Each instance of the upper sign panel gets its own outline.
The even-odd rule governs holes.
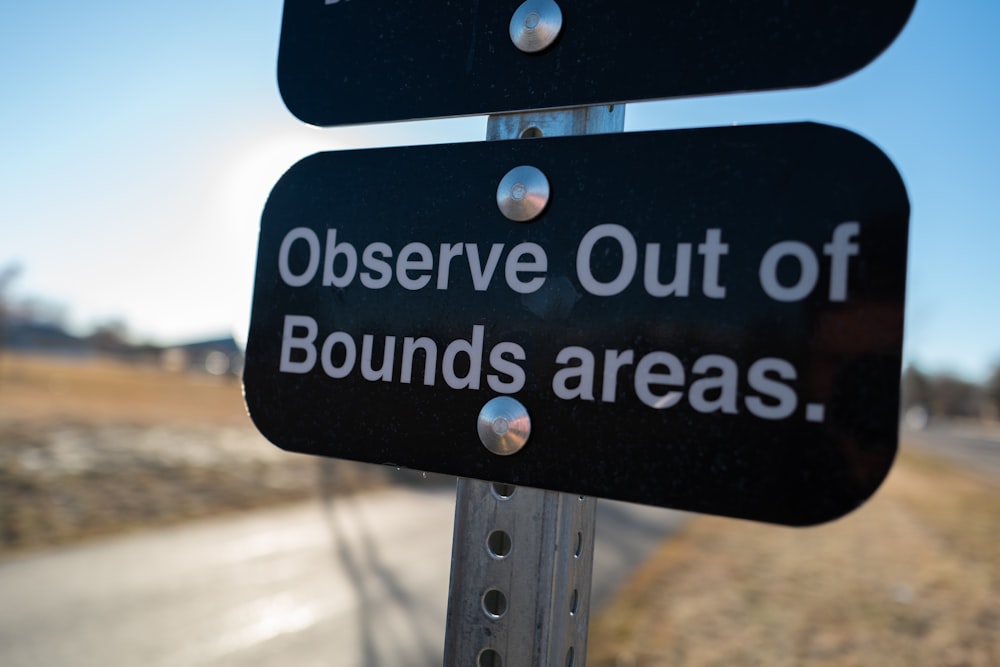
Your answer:
[[[817,85],[848,75],[869,63],[895,39],[908,19],[916,0],[686,0],[668,1],[608,0],[559,0],[560,26],[551,44],[537,53],[521,51],[510,36],[529,25],[537,32],[546,27],[545,12],[519,12],[519,0],[452,0],[381,2],[374,0],[285,0],[278,64],[279,87],[287,107],[302,121],[323,126],[494,113]]]
[[[870,495],[890,468],[896,448],[908,215],[907,193],[889,160],[870,143],[842,129],[805,124],[636,133],[323,153],[299,161],[276,185],[263,212],[245,374],[246,397],[251,416],[266,437],[288,450],[787,524],[813,523],[841,516]],[[531,418],[530,438],[522,451],[501,456],[479,443],[478,416],[485,403],[502,395],[522,402]]]

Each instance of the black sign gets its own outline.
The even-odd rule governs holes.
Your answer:
[[[285,0],[278,64],[279,87],[286,105],[300,120],[320,126],[479,114],[817,85],[848,75],[869,63],[893,41],[908,19],[916,0],[700,0],[696,1],[558,0],[562,23],[551,44],[538,52],[524,52],[515,45],[510,26],[520,1],[472,0],[436,0],[428,2],[378,2],[374,0]],[[541,17],[518,16],[523,26],[545,19]]]
[[[908,212],[906,190],[889,160],[869,142],[847,131],[812,123],[574,137],[323,153],[299,161],[274,187],[263,214],[245,377],[246,398],[252,418],[268,439],[288,450],[787,524],[809,524],[837,517],[867,499],[888,473],[896,449]],[[525,448],[510,456],[494,455],[478,441],[477,416],[488,399],[505,394],[517,399],[530,411],[531,433]],[[507,171],[524,164],[535,167],[547,177],[551,194],[545,210],[532,222],[510,222],[497,207],[497,188]]]

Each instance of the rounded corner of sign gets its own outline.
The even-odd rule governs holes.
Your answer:
[[[265,430],[259,418],[259,414],[256,408],[257,404],[255,398],[255,392],[247,384],[244,380],[243,391],[243,396],[244,408],[247,416],[253,425],[261,434],[265,434]]]
[[[899,453],[898,437],[893,441],[891,451],[887,453],[885,464],[877,474],[873,475],[871,487],[870,491],[858,500],[857,507],[871,499],[874,495],[884,484],[892,470],[898,457]]]
[[[904,179],[899,169],[886,150],[873,139],[860,131],[849,127],[812,120],[805,120],[794,124],[810,128],[811,131],[838,135],[838,139],[843,142],[851,142],[857,146],[859,151],[865,151],[869,152],[883,162],[898,182],[898,184],[907,203],[907,210],[909,210],[909,198]]]
[[[265,227],[265,222],[272,217],[268,215],[276,201],[285,203],[286,199],[282,198],[281,193],[285,192],[285,186],[290,179],[294,179],[300,171],[309,169],[308,165],[319,156],[328,151],[319,151],[295,159],[285,170],[277,180],[271,187],[261,213],[261,228]]]
[[[264,438],[274,445],[284,450],[289,451],[280,441],[281,439],[273,436],[271,432],[270,425],[266,417],[266,412],[259,409],[259,398],[255,389],[255,385],[244,377],[243,384],[243,398],[244,406],[247,416],[254,427]]]
[[[896,44],[912,17],[916,4],[916,0],[896,0],[901,4],[903,11],[898,12],[893,18],[899,22],[894,31],[885,42],[867,53],[856,64],[851,66],[846,70],[838,73],[833,76],[826,76],[818,80],[802,83],[801,86],[805,88],[814,88],[840,82],[851,77],[861,71],[866,69],[882,57]]]
[[[315,115],[314,105],[302,104],[301,100],[306,97],[297,87],[292,85],[288,77],[284,75],[280,60],[279,59],[277,74],[277,86],[280,97],[287,111],[300,122],[319,128],[327,127],[335,123],[326,122],[326,119]]]
[[[311,126],[319,128],[329,127],[330,123],[325,123],[321,120],[313,117],[310,113],[311,109],[304,109],[289,101],[289,97],[286,95],[279,79],[279,91],[286,110],[297,120]]]
[[[882,487],[891,471],[899,448],[894,448],[885,465],[880,471],[874,473],[870,481],[870,488],[858,494],[851,504],[836,508],[832,513],[806,517],[787,524],[792,527],[801,528],[809,528],[822,526],[840,520],[857,511],[870,502]]]
[[[900,13],[901,20],[898,29],[890,42],[880,51],[876,55],[872,60],[876,59],[880,56],[893,45],[894,45],[909,23],[912,19],[916,6],[918,0],[899,0],[906,11]]]

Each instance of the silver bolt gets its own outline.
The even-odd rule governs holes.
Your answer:
[[[497,455],[511,455],[521,450],[526,444],[530,434],[531,426],[530,418],[524,405],[515,399],[505,396],[492,399],[484,405],[479,414],[477,427],[480,440],[487,449]]]
[[[515,222],[525,222],[535,219],[546,208],[550,195],[549,183],[543,172],[533,166],[523,165],[511,169],[503,178],[498,186],[496,198],[498,207],[505,217]]]
[[[511,40],[520,51],[528,53],[537,53],[549,47],[559,35],[562,25],[562,13],[558,4],[553,0],[527,0],[520,5],[511,18],[509,29]]]

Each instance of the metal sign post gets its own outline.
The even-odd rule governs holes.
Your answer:
[[[502,667],[506,665],[573,666],[585,665],[597,499],[582,496],[461,478],[458,483],[444,660],[444,666]],[[487,140],[497,140],[621,132],[624,127],[624,105],[490,116],[487,128]]]
[[[574,667],[585,663],[593,553],[596,499],[582,496],[461,478],[458,484],[444,659],[444,666],[503,667],[507,665]]]

